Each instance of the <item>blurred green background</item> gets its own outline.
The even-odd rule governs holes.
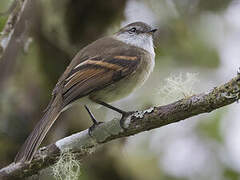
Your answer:
[[[0,89],[0,167],[4,167],[11,162],[18,150],[41,116],[50,98],[52,90],[59,77],[79,49],[100,37],[112,34],[122,26],[135,21],[143,21],[160,29],[154,39],[156,56],[156,64],[153,74],[144,86],[128,97],[113,104],[125,110],[143,109],[153,106],[165,104],[186,96],[189,89],[197,93],[206,91],[232,78],[240,65],[240,0],[234,0],[120,0],[110,1],[94,0],[41,0],[34,3],[32,7],[30,35],[24,48],[20,50],[16,59],[11,59],[12,64],[8,67],[4,85]],[[209,114],[194,117],[189,120],[170,125],[131,137],[110,142],[102,147],[81,165],[81,180],[104,180],[108,179],[123,180],[240,180],[240,115],[239,104],[234,104]],[[62,114],[48,134],[43,144],[48,144],[68,135],[88,128],[91,124],[88,115],[81,106],[75,106]],[[119,115],[104,108],[92,110],[99,120],[107,120]],[[166,78],[171,77],[182,85],[180,89],[166,92]],[[0,0],[0,12],[7,11],[13,1]],[[40,172],[40,179],[53,179],[50,170]],[[6,22],[8,16],[0,16],[0,32]],[[189,78],[189,73],[196,75],[197,80]],[[8,58],[1,60],[8,62]],[[192,81],[197,81],[194,85]]]

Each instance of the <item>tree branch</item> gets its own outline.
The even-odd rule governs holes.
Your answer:
[[[140,132],[146,131],[172,123],[180,121],[199,114],[211,112],[212,111],[240,100],[240,71],[237,76],[226,83],[218,87],[216,87],[211,91],[188,97],[167,105],[155,107],[142,111],[133,112],[121,119],[116,118],[101,124],[92,131],[91,135],[90,137],[87,130],[83,131],[64,138],[54,143],[40,149],[35,155],[33,159],[30,163],[13,163],[6,167],[0,170],[0,179],[5,179],[22,178],[30,176],[37,173],[44,168],[48,167],[56,162],[60,154],[69,150],[77,155],[80,160],[85,158],[89,155],[100,145],[108,142],[112,140],[136,134]]]

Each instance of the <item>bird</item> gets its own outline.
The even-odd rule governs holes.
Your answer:
[[[93,127],[99,124],[98,123],[89,110],[88,105],[93,104],[97,104],[105,106],[122,114],[126,112],[110,105],[109,103],[119,100],[127,96],[135,90],[143,85],[150,75],[154,68],[155,62],[155,56],[153,40],[154,33],[158,30],[141,21],[128,24],[112,35],[106,36],[96,40],[83,48],[77,53],[61,76],[52,92],[52,97],[42,117],[24,143],[15,157],[14,162],[30,162],[50,128],[57,119],[61,113],[76,103],[84,104],[94,123]]]

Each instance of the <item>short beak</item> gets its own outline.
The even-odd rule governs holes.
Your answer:
[[[153,34],[159,29],[153,29],[147,32],[148,33],[153,35]]]

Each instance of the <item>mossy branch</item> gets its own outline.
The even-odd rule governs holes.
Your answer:
[[[30,163],[13,163],[6,167],[0,170],[0,179],[21,179],[36,174],[41,170],[54,164],[59,158],[60,154],[70,150],[77,155],[79,160],[86,158],[89,155],[100,145],[108,142],[112,140],[136,134],[141,132],[146,131],[180,121],[199,114],[210,112],[224,106],[234,103],[240,99],[240,71],[238,75],[226,83],[218,87],[216,87],[211,91],[188,97],[167,105],[155,107],[146,110],[133,112],[121,119],[116,118],[101,124],[92,131],[91,135],[90,137],[87,130],[83,131],[72,135],[40,149],[35,155],[33,159]]]

